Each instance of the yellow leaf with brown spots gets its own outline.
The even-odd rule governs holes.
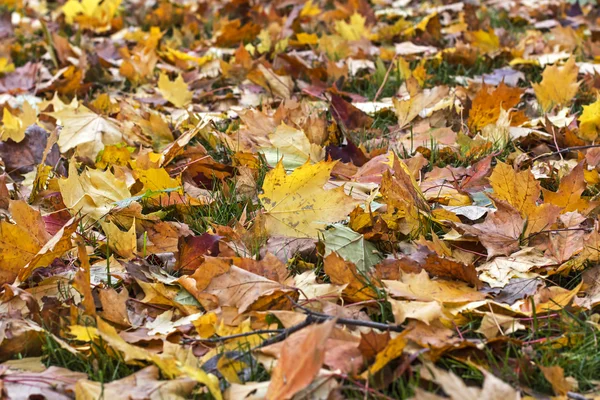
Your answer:
[[[511,166],[500,161],[499,160],[497,165],[494,169],[489,179],[495,194],[496,198],[507,202],[518,210],[522,216],[526,216],[536,209],[540,193],[540,185],[533,175],[530,170],[518,172]]]
[[[272,235],[281,235],[295,237],[308,237],[317,238],[318,232],[328,224],[344,219],[359,202],[344,194],[343,188],[328,190],[322,188],[327,181],[336,162],[321,162],[311,165],[307,162],[287,176],[281,160],[274,170],[270,171],[266,176],[263,187],[263,193],[259,197],[265,211],[265,226],[268,233]]]

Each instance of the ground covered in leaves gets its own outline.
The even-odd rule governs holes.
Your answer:
[[[592,398],[600,395],[600,314],[595,313],[600,302],[600,144],[600,25],[600,8],[591,1],[505,1],[315,0],[259,1],[237,0],[87,0],[49,1],[3,0],[0,13],[0,397],[15,399],[176,399],[377,399]]]

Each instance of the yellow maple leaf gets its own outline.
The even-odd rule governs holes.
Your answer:
[[[500,41],[498,37],[492,29],[488,30],[489,31],[480,30],[468,33],[468,36],[471,42],[471,45],[483,53],[490,53],[499,50],[500,46]]]
[[[348,23],[342,20],[335,23],[335,29],[337,33],[345,39],[350,41],[359,40],[363,37],[367,36],[369,32],[365,25],[366,18],[359,14],[355,12],[350,18],[350,22]]]
[[[323,189],[323,185],[327,182],[335,163],[323,161],[312,165],[308,162],[287,176],[282,162],[278,163],[275,169],[268,173],[265,179],[263,188],[264,193],[259,196],[261,202],[265,209],[265,222],[267,231],[271,234],[295,237],[308,237],[317,238],[318,232],[328,224],[344,219],[358,203],[344,193],[343,188],[328,190]]]
[[[313,33],[311,34],[305,33],[304,32],[296,34],[297,42],[303,45],[313,45],[317,44],[319,39],[317,35]]]
[[[495,194],[496,198],[506,201],[518,210],[523,217],[526,217],[534,211],[537,207],[537,201],[540,195],[540,185],[530,170],[518,172],[515,171],[513,167],[500,161],[499,160],[497,165],[494,169],[489,179]]]
[[[15,67],[13,63],[9,61],[6,57],[0,57],[0,74],[9,73],[14,71]]]
[[[600,98],[597,101],[589,105],[583,107],[583,111],[581,115],[578,119],[580,123],[578,136],[585,140],[592,141],[596,140],[600,134]]]
[[[7,108],[4,108],[2,121],[3,125],[0,135],[0,140],[5,141],[11,139],[16,142],[22,141],[25,137],[25,132],[27,128],[37,122],[37,114],[35,109],[27,102],[23,102],[23,109],[21,114],[17,116],[11,114]]]
[[[318,6],[313,4],[313,0],[308,0],[304,5],[300,13],[301,18],[302,17],[310,17],[315,16],[321,14],[322,11]]]
[[[554,65],[546,67],[542,73],[543,79],[539,84],[532,85],[536,96],[541,107],[544,111],[548,111],[555,106],[566,106],[575,96],[579,87],[579,83],[577,82],[578,68],[575,62],[575,58],[572,57],[561,67]]]
[[[170,81],[166,73],[161,73],[158,83],[158,90],[166,100],[172,103],[176,107],[184,107],[192,101],[193,93],[187,89],[188,87],[180,74],[174,81]]]
[[[100,32],[110,30],[111,26],[111,21],[116,14],[120,5],[121,0],[69,0],[63,5],[62,10],[66,21],[69,25],[76,21],[84,28],[91,29]]]
[[[313,161],[322,161],[325,157],[325,151],[322,147],[310,142],[304,131],[291,127],[283,122],[268,136],[273,148],[264,150],[266,160],[272,165],[276,164],[283,156],[283,162],[285,167],[290,169],[298,167],[305,163],[309,159]]]
[[[136,173],[140,181],[144,186],[143,191],[149,190],[154,191],[158,191],[180,187],[182,186],[180,178],[172,178],[164,168],[150,168],[145,170],[136,170]]]
[[[97,114],[85,106],[72,103],[59,111],[44,113],[55,118],[58,124],[62,126],[57,143],[60,149],[63,153],[73,148],[77,148],[78,155],[94,160],[99,152],[103,149],[105,145],[113,145],[122,141],[122,133],[116,120]]]
[[[58,182],[63,201],[72,214],[80,213],[87,218],[97,220],[103,217],[114,207],[114,203],[132,197],[125,182],[116,178],[110,170],[104,171],[92,169],[86,169],[79,175],[74,161],[69,164],[69,173],[68,178],[60,179]]]
[[[128,231],[123,231],[116,225],[112,222],[102,222],[101,225],[107,239],[108,246],[116,253],[120,256],[129,259],[133,257],[137,250],[135,220]]]
[[[13,282],[22,267],[35,257],[37,253],[50,238],[44,228],[44,223],[39,212],[32,208],[23,201],[11,201],[9,208],[15,222],[14,224],[7,221],[0,221],[0,258],[2,262],[0,270],[0,284],[9,283]]]

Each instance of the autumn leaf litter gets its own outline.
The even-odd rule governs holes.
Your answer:
[[[600,228],[598,221],[600,182],[600,12],[594,0],[436,3],[405,1],[227,1],[181,2],[162,0],[146,4],[126,0],[31,2],[14,1],[0,5],[0,286],[0,398],[190,398],[241,399],[442,398],[594,398],[600,395],[600,358],[597,345],[600,297]]]

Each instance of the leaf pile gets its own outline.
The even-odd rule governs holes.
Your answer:
[[[600,355],[597,344],[600,297],[600,145],[600,8],[592,1],[433,2],[351,0],[263,1],[229,0],[200,1],[62,0],[54,2],[11,0],[0,6],[0,398],[135,398],[294,399],[389,398],[591,398],[600,396]]]

